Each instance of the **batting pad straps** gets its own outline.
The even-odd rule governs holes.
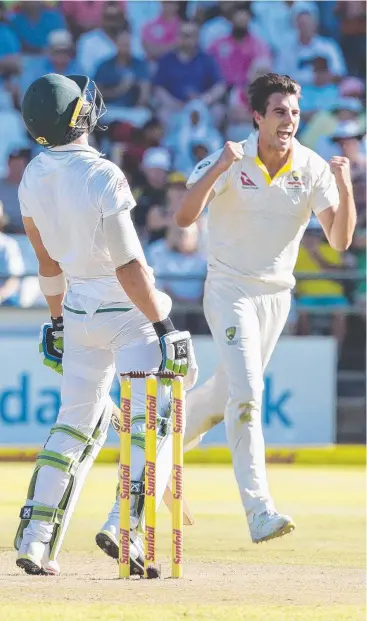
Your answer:
[[[69,474],[74,475],[78,467],[79,462],[75,460],[62,455],[62,454],[44,449],[40,452],[35,465],[39,467],[44,466],[50,466],[58,469]]]
[[[131,442],[132,446],[137,446],[140,448],[144,450],[145,448],[145,433],[132,433],[131,436]]]
[[[82,442],[87,445],[93,444],[94,440],[94,436],[88,436],[84,434],[78,430],[68,425],[57,424],[52,427],[50,431],[50,435],[51,435],[57,432],[61,432],[74,438]]]
[[[75,428],[68,425],[62,424],[55,424],[50,431],[50,435],[57,433],[63,433],[70,436],[86,445],[86,448],[82,454],[87,455],[92,450],[95,443],[101,435],[101,432],[98,426],[90,437]]]
[[[23,520],[37,520],[54,524],[60,524],[62,520],[64,512],[62,509],[51,507],[44,505],[27,505],[22,507],[20,513],[19,517]]]
[[[163,438],[166,434],[170,432],[171,424],[171,419],[164,416],[157,415],[157,435],[158,439]],[[132,443],[145,449],[145,432],[141,432],[137,431],[137,432],[132,433]],[[145,415],[139,414],[132,418],[131,424],[132,428],[134,424],[139,425],[145,427],[146,420]],[[114,429],[119,433],[119,420],[117,429],[114,423],[113,425]]]

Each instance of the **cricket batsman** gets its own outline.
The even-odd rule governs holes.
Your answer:
[[[189,332],[176,331],[169,316],[171,299],[156,289],[130,216],[130,211],[135,205],[127,180],[121,170],[88,144],[88,137],[105,111],[103,100],[95,84],[87,76],[47,74],[33,82],[26,92],[22,104],[22,117],[32,137],[46,149],[31,161],[24,173],[19,189],[19,197],[25,230],[38,258],[40,286],[50,309],[51,323],[44,325],[41,331],[40,349],[48,365],[58,367],[62,356],[63,376],[61,390],[61,405],[58,417],[37,459],[15,540],[18,553],[16,564],[28,574],[59,574],[58,554],[85,479],[106,437],[113,406],[109,394],[114,374],[134,370],[150,371],[167,370],[183,373],[186,390],[194,385],[197,378],[197,368]],[[132,445],[131,470],[132,488],[139,488],[144,471],[145,411],[145,381],[134,380],[132,406]],[[141,502],[133,494],[131,500],[130,571],[142,575],[144,560],[141,543],[137,535]],[[169,386],[160,384],[158,403],[160,444],[164,444],[169,402]],[[159,485],[162,495],[170,474],[170,467],[159,468],[161,451],[158,447],[157,470],[166,479]],[[111,526],[108,522],[102,530],[106,534]]]
[[[311,150],[302,146],[295,138],[300,119],[301,86],[288,76],[269,73],[253,82],[249,89],[255,131],[242,143],[226,142],[224,148],[207,157],[197,165],[188,180],[188,190],[176,217],[178,225],[185,227],[196,221],[208,204],[208,270],[204,298],[204,312],[220,356],[221,368],[206,384],[188,394],[185,439],[186,447],[216,423],[224,417],[228,442],[232,455],[234,470],[253,542],[260,542],[287,534],[295,528],[294,520],[277,512],[268,487],[261,417],[263,374],[287,319],[290,307],[290,292],[295,283],[293,272],[301,239],[313,212],[318,218],[330,245],[339,251],[345,251],[351,243],[356,221],[356,214],[348,158],[333,157],[329,164]]]

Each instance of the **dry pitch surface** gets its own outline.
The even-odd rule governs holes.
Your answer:
[[[197,518],[195,525],[185,528],[185,578],[181,581],[169,580],[169,514],[163,508],[159,516],[159,557],[162,561],[163,579],[154,581],[132,580],[126,582],[117,580],[117,565],[94,546],[94,536],[104,519],[113,498],[116,480],[116,466],[96,465],[90,475],[70,527],[60,558],[63,573],[59,578],[26,576],[15,566],[12,539],[17,525],[19,508],[23,502],[32,468],[30,464],[0,464],[0,621],[173,621],[220,620],[240,621],[361,621],[365,619],[365,528],[364,469],[355,467],[321,467],[269,466],[271,488],[279,508],[293,516],[297,523],[297,530],[290,536],[257,546],[250,542],[232,470],[229,466],[189,466],[185,475],[186,494]]]

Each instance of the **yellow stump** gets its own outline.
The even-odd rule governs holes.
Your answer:
[[[145,412],[146,418],[145,449],[145,568],[145,577],[147,577],[147,570],[148,566],[155,563],[156,545],[156,454],[157,432],[157,391],[158,381],[156,377],[152,375],[146,378],[146,405]]]
[[[130,578],[130,492],[131,470],[131,378],[124,378],[121,380],[120,395],[120,451],[119,474],[119,485],[120,489],[119,504],[120,511],[119,524],[120,528],[119,535],[119,578]]]
[[[182,378],[178,377],[172,381],[173,401],[173,449],[172,462],[173,466],[172,475],[172,495],[173,493],[172,506],[172,568],[171,572],[172,578],[183,578],[183,432],[184,410],[185,405],[184,400],[184,394]]]

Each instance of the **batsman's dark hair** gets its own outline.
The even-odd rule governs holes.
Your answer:
[[[258,78],[249,86],[248,93],[250,105],[253,112],[255,111],[265,116],[268,104],[269,98],[273,93],[281,93],[283,94],[296,95],[299,99],[301,95],[301,86],[294,80],[287,75],[283,75],[272,73],[268,73]],[[258,129],[258,125],[253,118],[253,125],[255,129]]]

